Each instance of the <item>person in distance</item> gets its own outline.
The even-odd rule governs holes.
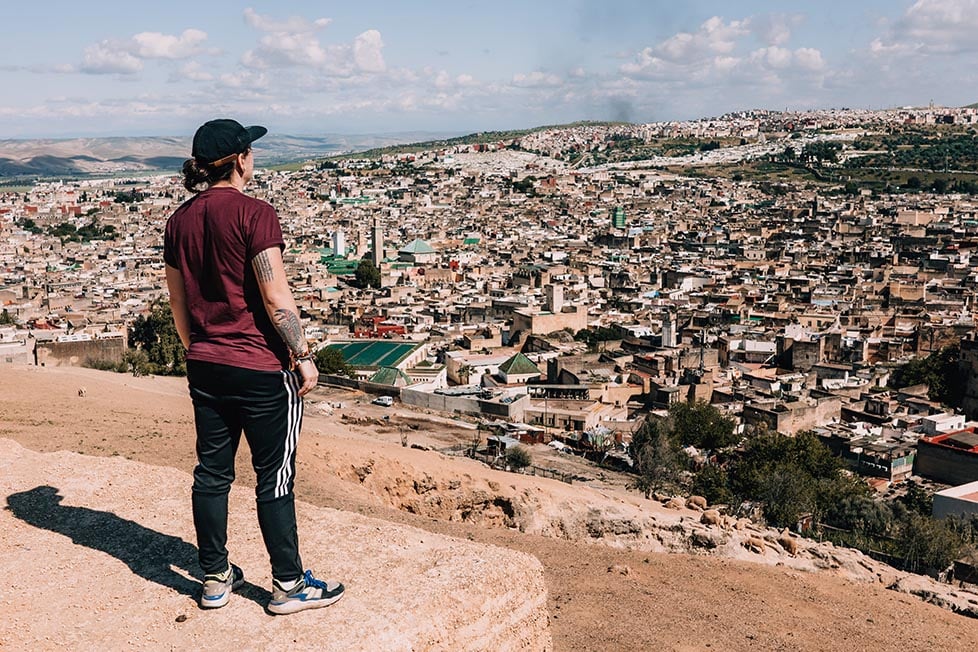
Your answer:
[[[253,142],[267,133],[265,126],[245,127],[232,119],[215,119],[200,126],[193,139],[192,156],[183,166],[184,186],[195,195],[174,212],[165,226],[164,245],[166,279],[175,326],[187,353],[187,377],[195,415],[197,464],[193,475],[192,504],[201,568],[205,576],[199,605],[204,608],[223,607],[244,580],[242,569],[229,562],[227,547],[228,494],[234,477],[234,461],[242,430],[248,442],[257,479],[256,498],[259,525],[272,567],[273,589],[268,611],[281,615],[332,604],[344,595],[342,583],[320,580],[303,567],[299,552],[293,489],[296,449],[303,413],[302,397],[317,385],[318,372],[302,328],[281,258],[285,240],[273,206],[243,193],[254,174]]]

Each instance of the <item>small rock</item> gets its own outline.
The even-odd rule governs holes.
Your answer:
[[[175,622],[179,623],[183,623],[187,620],[187,616],[184,614],[180,614],[182,615],[177,616],[175,620]]]
[[[629,575],[631,571],[629,565],[620,565],[616,564],[608,567],[608,573],[617,573],[625,576]]]

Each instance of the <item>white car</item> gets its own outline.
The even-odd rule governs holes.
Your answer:
[[[373,404],[388,407],[392,406],[393,402],[393,398],[389,396],[380,396],[372,401]]]

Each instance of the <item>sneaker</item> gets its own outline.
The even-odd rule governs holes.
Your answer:
[[[292,588],[287,589],[277,580],[273,580],[273,589],[272,598],[268,605],[268,610],[274,614],[289,614],[307,609],[325,607],[338,601],[344,594],[345,589],[341,583],[333,581],[322,581],[314,578],[311,571],[307,570],[302,578],[296,581]]]
[[[241,586],[244,581],[243,571],[236,565],[230,564],[229,569],[221,574],[209,574],[204,576],[203,588],[199,605],[203,608],[221,608],[229,602],[231,592]]]

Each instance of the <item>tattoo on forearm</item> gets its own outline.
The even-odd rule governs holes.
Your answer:
[[[291,352],[297,355],[305,352],[306,348],[305,338],[297,314],[289,310],[280,308],[275,310],[273,314],[273,320],[275,328],[286,344]]]
[[[274,272],[270,261],[267,252],[263,251],[254,256],[252,264],[257,280],[261,282],[266,282],[271,281],[274,277]]]

